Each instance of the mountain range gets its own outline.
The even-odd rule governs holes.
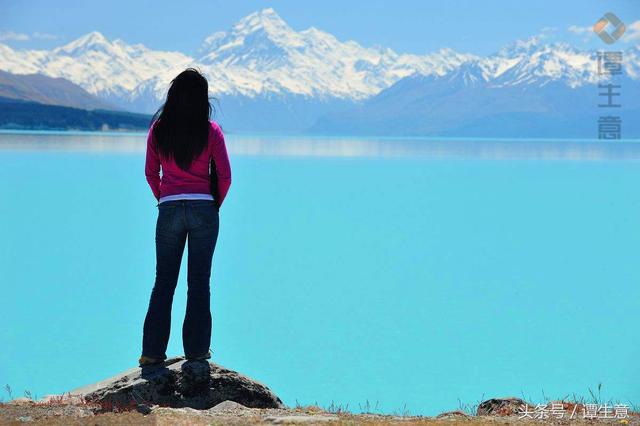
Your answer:
[[[16,129],[69,130],[145,130],[148,126],[151,118],[146,114],[140,114],[120,110],[68,80],[60,77],[55,78],[36,73],[32,74],[13,74],[0,70],[0,128]]]
[[[300,31],[293,30],[273,9],[269,8],[247,15],[228,30],[214,33],[204,40],[198,55],[191,56],[178,52],[152,50],[140,44],[130,45],[120,39],[110,40],[94,31],[53,50],[16,50],[0,43],[0,69],[13,74],[39,74],[67,79],[101,100],[117,108],[144,113],[153,113],[162,103],[171,79],[187,66],[197,67],[207,76],[218,113],[216,118],[229,130],[255,131],[409,135],[530,136],[594,136],[593,118],[600,114],[597,82],[602,80],[597,67],[596,52],[581,50],[564,43],[546,43],[542,36],[514,42],[492,55],[482,57],[445,48],[426,55],[401,54],[382,46],[364,47],[354,41],[341,41],[332,35],[313,27]],[[633,132],[639,108],[631,93],[637,93],[640,76],[640,47],[634,46],[623,52],[622,102],[625,127]]]

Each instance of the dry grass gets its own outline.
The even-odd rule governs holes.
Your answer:
[[[159,408],[155,407],[149,414],[148,409],[152,404],[139,398],[125,405],[94,401],[68,394],[52,397],[43,402],[32,397],[31,392],[24,391],[25,399],[20,402],[2,403],[0,398],[0,425],[161,425],[249,425],[282,423],[302,421],[306,424],[326,424],[329,418],[330,424],[347,425],[458,425],[509,425],[574,424],[578,425],[609,424],[632,426],[640,426],[640,417],[636,405],[629,404],[629,419],[588,420],[579,415],[574,419],[549,419],[541,420],[521,419],[516,416],[503,417],[495,416],[475,416],[477,408],[484,396],[476,403],[470,404],[458,400],[459,409],[436,417],[412,416],[406,404],[389,414],[382,414],[379,401],[374,402],[366,401],[353,409],[347,404],[339,404],[332,401],[328,406],[322,407],[317,404],[301,405],[297,400],[295,407],[288,409],[240,409],[228,411]],[[590,403],[614,405],[616,401],[604,401],[601,395],[601,383],[595,390],[589,389],[589,397],[566,397],[553,400],[543,395],[545,403],[561,400],[567,412]],[[4,390],[13,401],[13,391],[7,384]],[[523,395],[522,400],[531,400]]]

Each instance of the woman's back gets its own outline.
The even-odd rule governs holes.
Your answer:
[[[215,172],[217,176],[218,186],[218,194],[217,204],[220,206],[229,188],[231,181],[231,175],[229,161],[223,133],[218,124],[210,120],[208,143],[199,155],[194,158],[189,168],[185,170],[179,167],[173,158],[165,158],[159,154],[153,130],[157,121],[152,124],[147,137],[147,149],[145,171],[146,177],[156,198],[161,202],[186,194],[210,194],[210,177],[209,164],[212,159],[215,166]],[[162,177],[159,176],[162,169]]]

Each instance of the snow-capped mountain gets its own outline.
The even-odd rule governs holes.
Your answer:
[[[488,83],[493,87],[525,85],[542,86],[551,82],[560,81],[572,88],[576,88],[586,84],[594,84],[606,78],[598,73],[597,58],[597,51],[582,51],[566,43],[543,43],[539,37],[533,37],[527,40],[519,40],[503,48],[495,54],[485,57],[471,58],[453,69],[448,73],[451,80],[456,80],[459,76],[470,85],[481,83]],[[634,47],[623,53],[623,66],[626,74],[635,80],[639,77],[640,58],[638,54],[638,47]]]
[[[483,64],[489,73],[489,77],[497,85],[506,85],[531,84],[544,85],[551,81],[563,80],[569,87],[575,88],[585,84],[594,84],[602,77],[598,75],[596,52],[581,51],[565,43],[544,44],[537,36],[524,41],[518,41],[509,46],[502,49],[496,54],[483,60]]]
[[[380,46],[364,47],[354,41],[342,41],[330,34],[313,27],[300,31],[293,30],[273,9],[269,8],[251,14],[243,18],[227,31],[215,32],[205,39],[198,54],[192,57],[179,52],[155,51],[140,44],[130,45],[120,39],[109,40],[98,32],[91,32],[63,46],[50,50],[16,50],[0,43],[0,69],[15,74],[41,73],[51,77],[63,77],[108,102],[133,111],[153,112],[161,105],[170,81],[184,68],[194,65],[209,78],[211,95],[217,97],[231,127],[257,129],[249,124],[259,122],[266,113],[282,120],[263,120],[276,127],[294,122],[298,130],[311,125],[319,116],[338,108],[349,108],[367,101],[402,80],[416,76],[433,77],[444,91],[443,82],[468,87],[489,86],[494,88],[525,87],[540,87],[553,83],[572,90],[598,82],[596,52],[582,51],[563,43],[546,44],[540,36],[516,42],[485,58],[444,48],[428,55],[401,54]],[[636,46],[624,51],[625,73],[631,79],[640,79],[640,49]],[[296,121],[289,118],[290,114],[298,114]]]
[[[125,106],[130,95],[139,85],[163,72],[173,69],[178,69],[192,62],[191,58],[179,52],[171,52],[153,51],[140,44],[130,45],[119,39],[110,42],[101,33],[93,31],[67,44],[48,51],[44,50],[14,50],[5,45],[0,45],[0,69],[16,74],[40,73],[48,76],[65,78],[79,85],[89,92],[107,100],[112,100]]]
[[[624,72],[614,78],[621,96],[613,101],[625,107],[618,109],[601,109],[597,105],[607,101],[599,95],[603,90],[596,85],[612,78],[597,72],[597,52],[584,52],[562,43],[544,44],[535,39],[515,43],[488,57],[469,60],[444,75],[426,75],[414,74],[404,78],[361,103],[345,110],[324,114],[312,127],[312,131],[318,133],[370,135],[403,135],[512,137],[597,137],[597,121],[600,115],[613,115],[622,117],[625,137],[640,138],[640,102],[634,94],[640,91],[640,81],[637,76],[638,48],[634,47],[623,53]]]
[[[203,46],[204,55],[196,61],[212,75],[215,86],[219,92],[253,96],[265,93],[285,94],[290,93],[315,97],[331,97],[355,99],[363,99],[376,93],[398,80],[415,72],[444,74],[474,56],[462,54],[446,49],[427,56],[401,55],[392,50],[379,47],[366,48],[353,41],[341,42],[332,35],[312,27],[299,32],[294,31],[271,9],[266,9],[243,18],[230,31],[216,33],[206,39]]]
[[[292,29],[272,8],[249,14],[226,32],[216,32],[205,39],[201,55],[196,59],[178,52],[153,51],[141,45],[128,45],[120,39],[110,41],[98,32],[92,32],[54,50],[14,50],[0,43],[0,69],[16,74],[39,73],[54,77],[65,77],[92,93],[110,100],[119,100],[121,104],[135,103],[138,96],[148,96],[151,91],[158,102],[164,97],[169,82],[180,70],[188,66],[196,66],[209,77],[212,94],[254,97],[268,95],[300,95],[310,97],[352,99],[357,100],[371,96],[400,79],[414,73],[443,75],[474,56],[446,49],[424,56],[397,53],[390,49],[379,47],[366,48],[353,41],[341,42],[332,35],[312,27],[298,32]]]

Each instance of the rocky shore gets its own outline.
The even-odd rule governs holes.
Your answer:
[[[489,399],[480,403],[473,412],[455,410],[431,417],[371,414],[356,414],[336,409],[325,409],[315,406],[289,408],[266,386],[244,375],[207,361],[188,361],[181,357],[167,359],[163,365],[131,369],[97,383],[73,390],[61,395],[49,395],[35,401],[28,398],[19,398],[0,405],[0,424],[15,425],[29,424],[40,425],[209,425],[272,424],[352,424],[383,425],[390,424],[417,425],[472,424],[476,425],[531,424],[592,424],[596,423],[640,426],[640,414],[619,407],[561,401],[552,401],[544,406],[531,404],[514,397]]]

